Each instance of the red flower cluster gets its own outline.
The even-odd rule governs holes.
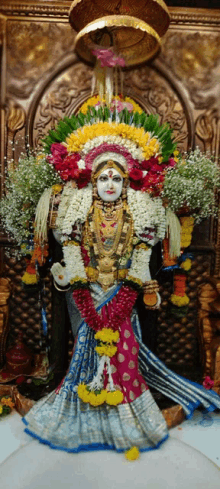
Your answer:
[[[213,388],[214,386],[214,381],[209,377],[211,376],[206,376],[203,382],[203,385],[205,389],[209,390]]]
[[[55,143],[51,145],[51,156],[48,157],[48,161],[54,165],[55,169],[59,174],[62,180],[67,181],[71,180],[75,180],[77,184],[78,188],[82,188],[86,186],[89,182],[91,177],[91,171],[87,169],[83,170],[78,167],[78,163],[81,158],[79,153],[76,153],[69,155],[68,154],[66,147],[59,143]]]
[[[167,169],[176,165],[176,163],[173,158],[169,158],[168,162],[159,164],[158,157],[153,157],[148,160],[145,160],[140,164],[136,162],[129,174],[130,180],[130,187],[136,190],[141,190],[149,193],[153,196],[159,196],[163,188],[163,184],[166,172]],[[148,173],[144,176],[143,171]]]
[[[96,331],[100,330],[104,328],[112,328],[113,330],[117,330],[122,322],[127,318],[129,318],[131,313],[138,294],[135,290],[128,286],[122,286],[117,294],[108,305],[108,311],[109,317],[107,320],[102,318],[98,313],[95,308],[91,295],[88,289],[79,288],[73,291],[73,297],[78,308],[82,316],[86,322],[90,327]]]
[[[158,157],[153,157],[148,160],[145,160],[141,163],[137,160],[133,158],[129,151],[119,145],[104,143],[93,149],[86,155],[85,160],[86,169],[79,169],[78,162],[80,161],[81,157],[79,153],[68,155],[66,147],[60,143],[55,143],[51,145],[51,155],[48,157],[48,161],[53,164],[63,181],[75,180],[79,189],[85,187],[90,181],[93,162],[98,155],[107,152],[114,152],[122,155],[126,160],[129,173],[130,183],[130,187],[136,190],[141,190],[149,193],[153,196],[157,196],[161,193],[166,172],[167,169],[176,165],[174,158],[169,158],[168,162],[159,164]],[[146,176],[143,172],[147,172]]]
[[[163,184],[165,176],[165,173],[155,174],[151,172],[148,172],[148,173],[144,179],[143,187],[142,190],[148,192],[152,195],[155,196],[159,196],[163,188]]]
[[[130,182],[130,187],[135,190],[142,190],[144,182],[144,179],[142,169],[141,171],[140,166],[139,164],[139,168],[133,168],[129,174]]]

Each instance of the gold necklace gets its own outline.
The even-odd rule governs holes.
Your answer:
[[[133,220],[127,203],[125,201],[115,209],[114,206],[108,206],[108,210],[103,210],[103,206],[94,202],[89,212],[85,226],[84,233],[84,243],[92,258],[93,265],[88,267],[92,280],[99,282],[104,290],[107,290],[114,282],[117,279],[121,280],[120,276],[119,263],[120,258],[125,254],[130,254],[132,250],[133,238],[134,231],[133,224]],[[106,237],[113,240],[112,246],[108,249],[105,248],[102,240],[103,236],[102,232],[103,228],[102,226],[103,222],[111,226],[111,223],[116,223],[116,227],[114,227],[114,233],[110,232],[111,236],[109,236],[106,230]]]

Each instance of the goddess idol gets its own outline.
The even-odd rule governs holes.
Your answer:
[[[200,404],[209,410],[220,408],[220,397],[213,391],[207,391],[201,385],[187,381],[167,368],[142,342],[140,325],[135,305],[138,294],[142,291],[146,308],[157,308],[160,303],[157,281],[151,280],[149,265],[152,247],[158,240],[162,240],[168,229],[173,253],[180,253],[180,227],[178,219],[170,209],[164,207],[161,192],[165,173],[172,170],[177,160],[171,130],[166,126],[160,126],[156,117],[146,115],[132,99],[116,100],[114,109],[100,106],[99,99],[95,97],[82,106],[80,114],[64,120],[45,140],[45,148],[48,153],[47,160],[59,174],[64,183],[45,190],[37,206],[35,246],[42,250],[47,240],[47,224],[50,220],[50,213],[58,208],[54,233],[57,240],[62,244],[64,264],[54,263],[51,269],[55,286],[65,292],[75,341],[73,356],[67,374],[57,389],[35,404],[24,419],[27,433],[53,448],[74,452],[89,450],[112,449],[130,454],[130,458],[136,458],[139,452],[158,448],[168,437],[166,422],[151,394],[148,386],[158,390],[182,406],[188,418]]]

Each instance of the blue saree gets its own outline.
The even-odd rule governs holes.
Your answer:
[[[74,336],[77,332],[77,338],[74,351],[68,372],[60,388],[36,403],[23,420],[26,425],[26,432],[51,447],[69,452],[78,452],[84,450],[114,449],[119,452],[123,452],[136,445],[141,451],[156,449],[168,436],[166,423],[149,390],[144,392],[132,402],[115,406],[103,405],[94,407],[80,400],[77,394],[77,388],[80,383],[88,384],[93,378],[98,366],[98,356],[95,350],[96,342],[93,331],[82,319],[72,299],[72,293],[67,293],[67,300]],[[200,404],[208,411],[220,408],[220,398],[215,392],[206,390],[200,385],[184,379],[167,368],[142,342],[140,326],[136,310],[134,308],[131,320],[134,333],[139,344],[139,369],[147,384],[155,388],[182,406],[188,418],[194,411]],[[112,287],[105,293],[98,284],[93,284],[92,293],[97,312],[116,295],[121,285]]]

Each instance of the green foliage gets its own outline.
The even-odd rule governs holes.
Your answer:
[[[162,151],[163,161],[167,161],[170,156],[176,148],[176,145],[173,140],[172,130],[167,123],[160,125],[158,115],[148,115],[144,113],[139,114],[138,112],[129,112],[126,107],[119,113],[115,111],[111,112],[109,108],[101,106],[97,109],[90,107],[86,115],[81,113],[80,112],[77,116],[73,115],[69,118],[66,117],[58,123],[55,129],[50,131],[47,137],[43,141],[45,152],[49,154],[52,143],[59,143],[65,141],[68,136],[79,127],[85,124],[93,124],[102,121],[104,122],[109,120],[136,126],[137,127],[143,127],[146,132],[150,132],[152,135],[157,136],[162,146]]]

